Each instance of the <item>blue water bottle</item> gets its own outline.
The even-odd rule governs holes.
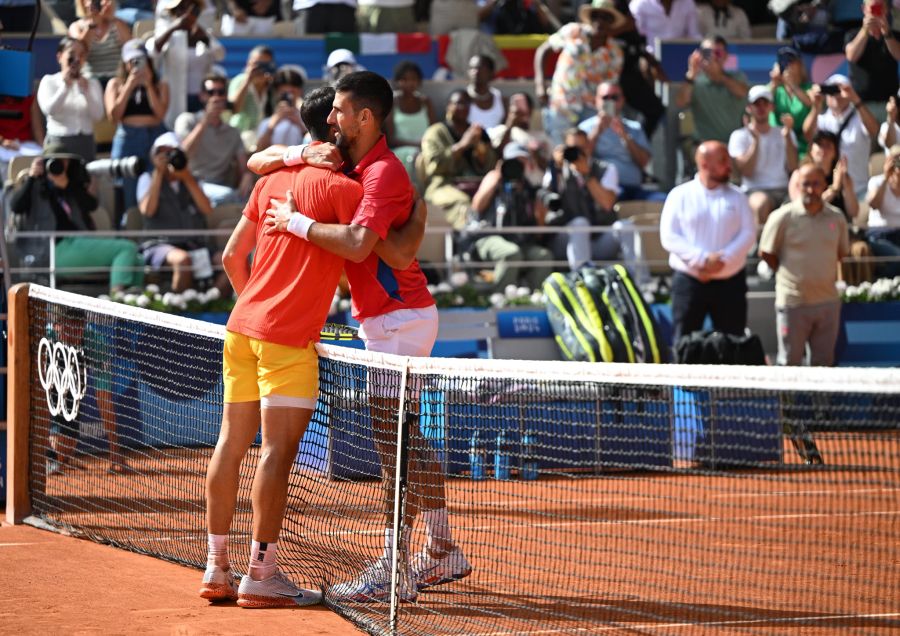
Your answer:
[[[534,450],[534,435],[530,432],[526,432],[522,439],[522,454],[521,477],[524,480],[534,480],[538,479],[538,462]]]
[[[506,431],[501,430],[496,438],[496,445],[494,459],[494,478],[498,480],[506,480],[510,479],[510,467],[511,463],[510,450]]]
[[[470,476],[472,480],[482,480],[486,479],[486,451],[482,445],[480,437],[477,431],[472,434],[469,448]]]

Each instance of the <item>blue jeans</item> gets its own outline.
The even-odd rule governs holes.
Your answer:
[[[145,161],[145,170],[151,167],[150,150],[155,139],[168,129],[162,124],[149,127],[138,127],[119,124],[113,138],[110,158],[119,158],[133,156],[139,156]],[[125,177],[119,183],[123,192],[124,209],[126,210],[137,205],[136,192],[137,177]]]
[[[665,202],[667,195],[665,192],[655,190],[648,190],[639,185],[624,185],[620,184],[620,190],[619,200],[639,200],[658,201]]]
[[[896,276],[900,276],[900,229],[876,228],[870,228],[867,233],[867,239],[873,255],[879,257],[892,257],[897,260],[890,262],[876,263],[876,271],[880,277],[885,277],[892,278]]]

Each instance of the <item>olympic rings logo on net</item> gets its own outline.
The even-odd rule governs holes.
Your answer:
[[[48,407],[52,416],[62,415],[65,420],[71,422],[77,417],[81,401],[85,396],[87,389],[87,367],[80,359],[82,351],[59,342],[52,343],[46,338],[41,338],[38,350],[38,370],[40,382],[45,391]]]

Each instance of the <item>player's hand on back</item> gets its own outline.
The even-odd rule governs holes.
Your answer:
[[[270,199],[270,207],[266,211],[264,234],[270,234],[287,231],[287,225],[293,213],[297,212],[296,206],[292,192],[288,189],[285,201],[281,201],[274,199]]]
[[[327,143],[313,145],[307,146],[303,154],[304,163],[312,166],[328,168],[332,170],[338,170],[343,163],[343,159],[339,150],[334,144]]]

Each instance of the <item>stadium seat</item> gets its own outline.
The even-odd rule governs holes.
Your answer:
[[[99,206],[90,214],[97,231],[109,231],[113,230],[112,218],[107,209],[101,206]]]
[[[144,229],[143,224],[143,219],[140,210],[136,205],[126,210],[125,217],[125,229],[129,231],[139,231]]]
[[[441,207],[432,204],[428,204],[427,228],[446,228],[445,232],[432,233],[426,232],[420,245],[417,255],[418,260],[438,265],[452,261],[452,254],[447,254],[445,238],[451,227],[447,221]]]
[[[614,210],[617,214],[620,220],[631,218],[637,215],[652,214],[660,214],[664,203],[657,201],[629,200],[617,202],[614,207]]]
[[[272,36],[276,38],[294,38],[298,37],[296,26],[294,22],[289,20],[277,21],[273,26],[273,31]]]
[[[667,275],[671,272],[668,262],[668,252],[662,247],[659,230],[660,214],[651,212],[632,216],[631,219],[635,226],[650,226],[655,227],[656,231],[643,231],[638,234],[635,249],[637,258],[646,264],[651,274],[656,275]]]
[[[231,228],[236,225],[242,214],[244,206],[241,204],[234,203],[230,204],[225,204],[214,207],[211,213],[206,219],[207,226],[210,228],[218,228],[224,222],[228,222],[232,223]]]
[[[21,172],[24,171],[27,173],[33,161],[34,157],[30,156],[20,156],[15,157],[9,162],[8,167],[7,186],[11,186],[15,184]]]

